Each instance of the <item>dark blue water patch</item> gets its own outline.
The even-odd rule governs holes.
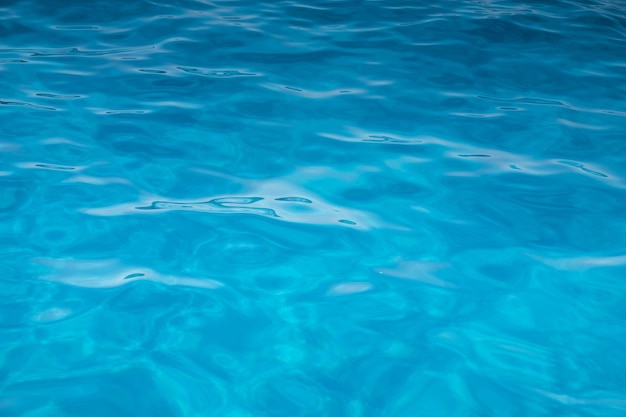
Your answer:
[[[9,392],[12,396],[20,398],[19,402],[14,405],[12,412],[18,413],[40,408],[52,408],[69,416],[77,416],[87,412],[100,416],[116,413],[123,412],[125,403],[129,401],[137,406],[153,409],[156,415],[165,416],[173,412],[172,408],[164,399],[149,403],[149,399],[145,396],[134,395],[120,387],[119,383],[125,380],[134,387],[147,386],[155,388],[154,376],[150,370],[145,368],[129,366],[129,368],[116,371],[110,373],[102,370],[89,377],[66,377],[72,384],[57,394],[54,401],[45,401],[29,393],[30,389],[39,392],[51,392],[54,388],[54,380],[45,380],[35,384],[23,383],[16,386]],[[121,401],[101,395],[98,388],[100,383],[112,390]],[[102,405],[97,411],[91,410],[93,401],[97,401]]]
[[[2,191],[2,195],[0,199],[0,215],[13,216],[16,211],[23,210],[27,207],[31,199],[31,194],[35,185],[35,183],[29,181],[12,178],[4,178],[0,180],[0,188]]]
[[[162,80],[156,80],[152,81],[152,84],[157,87],[172,87],[177,89],[184,88],[191,88],[195,86],[199,85],[199,82],[195,80],[183,79],[166,79]],[[180,91],[179,89],[175,91]]]

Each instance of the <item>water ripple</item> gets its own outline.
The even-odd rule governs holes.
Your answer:
[[[81,287],[94,288],[111,288],[128,284],[135,281],[150,281],[173,286],[192,287],[210,289],[218,288],[222,286],[220,282],[210,279],[185,276],[174,276],[160,274],[149,268],[134,266],[125,266],[114,260],[73,260],[51,259],[35,259],[37,263],[44,265],[51,271],[43,275],[43,279]]]

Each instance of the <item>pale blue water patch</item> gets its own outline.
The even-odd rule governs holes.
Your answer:
[[[299,416],[406,417],[623,416],[626,412],[626,156],[626,9],[620,1],[437,1],[272,1],[47,1],[4,0],[0,10],[0,416]]]

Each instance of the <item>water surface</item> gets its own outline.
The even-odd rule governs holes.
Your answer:
[[[54,1],[3,0],[0,11],[0,416],[34,416],[411,417],[623,416],[626,412],[626,159],[626,9],[621,1],[313,1]]]

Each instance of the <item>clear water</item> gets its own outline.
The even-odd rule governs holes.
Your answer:
[[[449,417],[622,416],[626,414],[626,9],[623,1],[252,1],[80,0],[70,1],[2,0],[0,18],[0,416],[208,416]]]

